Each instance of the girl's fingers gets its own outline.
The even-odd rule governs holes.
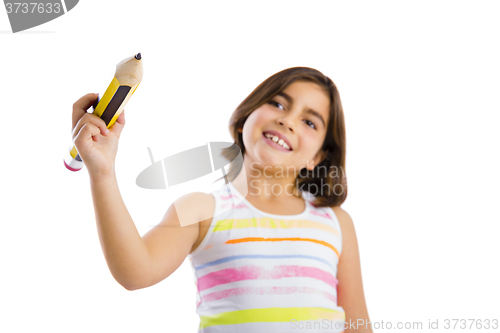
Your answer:
[[[89,109],[94,103],[98,96],[98,94],[90,93],[85,95],[78,100],[73,104],[72,125],[72,129],[74,129],[79,120],[87,113],[87,109]]]
[[[83,126],[90,123],[97,127],[102,135],[107,135],[108,131],[106,124],[103,119],[95,115],[90,113],[86,113],[79,119],[74,129],[73,134],[73,138],[75,138],[78,134]]]
[[[86,123],[84,125],[76,136],[74,141],[77,146],[81,145],[81,143],[90,140],[94,140],[96,143],[98,140],[98,136],[101,132],[100,128],[91,123]]]

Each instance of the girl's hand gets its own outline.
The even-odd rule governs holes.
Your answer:
[[[88,108],[93,105],[99,95],[91,93],[85,95],[73,104],[72,125],[72,137],[78,152],[89,172],[90,176],[100,177],[110,175],[114,170],[114,166],[118,145],[118,140],[125,124],[124,109],[112,127],[108,131],[105,121],[93,114],[86,112]]]

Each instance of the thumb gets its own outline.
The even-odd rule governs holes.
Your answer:
[[[112,132],[118,136],[120,136],[125,124],[125,114],[124,116],[125,110],[123,110],[111,128],[109,128],[109,131]]]

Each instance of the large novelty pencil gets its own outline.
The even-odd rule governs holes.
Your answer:
[[[139,85],[143,76],[143,69],[140,52],[136,55],[125,59],[116,66],[115,76],[100,100],[96,100],[93,107],[93,113],[105,121],[108,129],[112,126],[120,115],[128,101]],[[65,157],[64,162],[66,168],[72,171],[77,171],[81,169],[84,164],[75,146],[72,144],[69,149],[69,154]]]

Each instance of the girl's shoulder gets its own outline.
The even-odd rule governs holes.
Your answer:
[[[331,207],[336,215],[338,220],[339,220],[339,223],[343,223],[346,224],[352,223],[352,219],[350,215],[343,209],[339,206],[333,206]]]
[[[343,209],[339,206],[333,206],[331,207],[334,212],[344,233],[344,229],[347,231],[355,229],[354,228],[354,226],[353,221],[350,215]]]
[[[189,216],[189,221],[193,222],[194,221],[204,221],[211,218],[214,212],[215,206],[215,200],[213,195],[209,193],[201,192],[191,192],[181,197],[175,201],[176,210],[178,215],[183,215],[187,217]]]

